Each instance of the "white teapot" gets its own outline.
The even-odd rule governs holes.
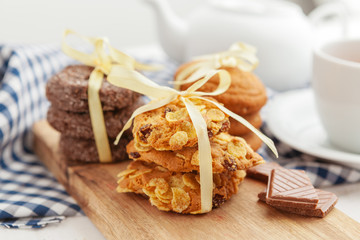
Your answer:
[[[290,2],[275,0],[216,0],[192,12],[186,21],[175,15],[166,0],[145,0],[156,9],[159,38],[164,51],[172,58],[182,63],[196,56],[227,50],[232,43],[241,41],[255,46],[258,50],[257,55],[261,63],[255,71],[266,85],[276,90],[281,91],[304,86],[309,82],[311,74],[313,37],[314,37],[311,21],[304,14],[299,6]],[[320,6],[308,15],[314,22],[332,14],[341,15],[341,9],[325,6]]]

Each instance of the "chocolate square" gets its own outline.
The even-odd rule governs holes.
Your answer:
[[[315,189],[319,197],[319,201],[315,209],[306,209],[290,207],[282,206],[273,206],[277,209],[291,213],[312,217],[320,217],[322,218],[326,216],[334,207],[338,200],[337,196],[333,193],[318,189]],[[260,201],[266,202],[266,192],[267,188],[265,190],[259,193],[258,196]]]
[[[315,209],[319,200],[319,198],[316,191],[305,172],[300,170],[291,170],[283,168],[281,169],[273,169],[270,174],[267,187],[268,190],[266,196],[266,203],[273,206],[287,207],[307,209]]]
[[[278,163],[274,162],[266,162],[268,163],[261,164],[254,167],[248,169],[247,172],[247,176],[252,178],[257,179],[263,182],[267,183],[268,179],[268,177],[273,169],[277,169],[282,168]]]

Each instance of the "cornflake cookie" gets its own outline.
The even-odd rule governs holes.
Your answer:
[[[256,112],[260,110],[262,106],[266,103],[267,99],[266,90],[263,84],[256,75],[251,72],[246,72],[241,70],[237,68],[227,67],[222,67],[219,69],[223,69],[229,72],[232,81],[230,87],[225,93],[213,97],[216,99],[216,100],[224,104],[225,107],[239,115],[243,116],[251,114]],[[219,76],[215,75],[205,84],[198,90],[200,91],[209,92],[214,91],[217,87],[219,83]],[[175,78],[182,70],[195,62],[189,62],[179,67],[179,68],[175,74]],[[183,90],[187,89],[192,83],[188,84],[180,85],[180,89]]]
[[[253,151],[247,144],[244,139],[238,137],[234,137],[226,133],[221,133],[218,135],[214,136],[211,142],[211,153],[213,161],[212,167],[214,173],[229,172],[245,169],[255,166],[264,162],[261,156]],[[138,161],[152,162],[166,168],[170,171],[179,172],[184,172],[199,171],[199,153],[197,147],[187,147],[180,150],[172,151],[157,151],[154,149],[147,151],[137,151],[134,141],[131,141],[127,147],[127,151],[131,159]]]
[[[61,134],[59,146],[60,151],[64,154],[68,160],[72,161],[81,162],[93,163],[94,162],[99,162],[98,152],[96,147],[95,140],[89,139],[74,138]],[[132,135],[130,131],[128,131],[124,133],[124,135],[119,141],[118,145],[113,145],[114,139],[109,139],[110,149],[111,147],[112,161],[117,162],[127,160],[128,156],[126,152],[126,145],[132,139]]]
[[[52,77],[48,82],[46,86],[46,95],[48,100],[57,108],[65,111],[80,112],[89,112],[88,101],[88,96],[87,92],[88,88],[88,80],[91,73],[94,68],[83,65],[73,65],[67,67],[57,74]],[[110,111],[123,108],[130,105],[138,99],[140,95],[130,90],[117,87],[107,82],[105,77],[99,92],[100,100],[104,111]]]
[[[138,151],[146,151],[152,148],[160,151],[167,150],[179,150],[185,147],[193,147],[197,142],[197,137],[196,132],[186,108],[183,102],[177,98],[177,99],[166,105],[157,109],[143,113],[135,117],[134,122],[133,133],[135,142],[135,146]],[[192,101],[200,111],[207,125],[208,133],[210,139],[214,136],[222,132],[227,132],[230,126],[228,116],[211,103],[200,99],[196,99]]]
[[[140,161],[135,161],[130,163],[126,170],[118,174],[119,177],[117,191],[120,192],[133,192],[147,195],[151,204],[155,206],[160,210],[165,211],[171,211],[186,214],[199,214],[201,209],[200,188],[200,178],[198,173],[194,172],[187,173],[173,172],[153,163],[148,163]],[[238,184],[243,181],[246,173],[243,169],[229,172],[213,174],[213,208],[219,207],[222,204],[238,191]]]
[[[69,136],[76,138],[94,139],[93,131],[91,123],[90,114],[87,112],[82,113],[76,112],[64,111],[55,107],[56,106],[51,105],[47,113],[47,119],[50,125],[64,135]],[[120,110],[114,111],[105,111],[103,112],[107,134],[109,138],[116,138],[117,135],[122,129],[133,112],[144,103],[140,97],[136,102],[129,106]]]

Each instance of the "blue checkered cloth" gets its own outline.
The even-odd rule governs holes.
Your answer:
[[[32,148],[32,134],[30,130],[33,123],[45,117],[49,104],[45,96],[45,84],[48,79],[73,61],[62,53],[57,46],[36,46],[0,45],[0,184],[0,225],[9,228],[36,228],[43,227],[48,224],[61,222],[65,216],[71,216],[82,213],[80,208],[53,176],[42,164],[34,154]],[[343,166],[327,163],[305,154],[295,151],[284,144],[274,139],[280,155],[280,159],[273,159],[273,155],[268,152],[265,147],[261,148],[260,152],[266,160],[278,162],[288,168],[304,169],[308,172],[313,184],[317,187],[343,183],[348,183],[360,181],[360,172]],[[160,52],[153,54],[141,52],[134,53],[135,58],[144,63],[159,63],[165,65],[164,71],[148,73],[147,76],[160,84],[167,85],[177,68],[177,64],[171,61]],[[271,134],[264,125],[264,130],[271,138]]]
[[[32,134],[30,130],[35,121],[45,118],[47,109],[49,105],[45,97],[45,83],[54,74],[72,62],[60,52],[58,46],[0,46],[0,166],[0,219],[4,220],[0,224],[6,227],[40,227],[53,222],[59,221],[63,218],[57,216],[70,216],[81,212],[80,208],[64,189],[41,163],[32,151]],[[48,218],[41,218],[21,219],[40,216]]]

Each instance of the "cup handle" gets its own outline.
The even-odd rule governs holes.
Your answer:
[[[312,11],[308,14],[308,18],[309,18],[311,23],[315,26],[320,24],[324,22],[328,19],[332,17],[338,17],[340,20],[342,33],[342,37],[345,38],[348,36],[348,19],[349,11],[346,5],[341,1],[332,1],[327,3],[326,3],[319,6]]]

